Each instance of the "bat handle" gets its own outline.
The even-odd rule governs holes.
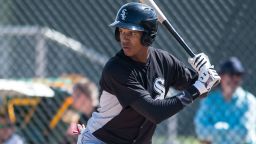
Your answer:
[[[162,23],[167,29],[174,37],[185,50],[189,55],[189,56],[193,58],[195,55],[195,54],[191,49],[185,42],[182,38],[176,31],[169,21],[168,20],[164,20]]]

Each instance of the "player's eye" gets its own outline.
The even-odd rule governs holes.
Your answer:
[[[136,36],[140,33],[137,31],[127,31],[119,30],[119,32],[120,36],[133,37],[138,37]]]
[[[136,32],[131,32],[131,36],[135,36],[139,33]]]

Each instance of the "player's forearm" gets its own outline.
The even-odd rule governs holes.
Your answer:
[[[162,100],[155,100],[150,97],[152,96],[147,96],[134,102],[131,106],[139,113],[154,123],[159,123],[164,120],[172,116],[182,110],[184,106],[192,102],[193,100],[191,94],[190,90],[188,90],[181,93],[176,96]],[[187,97],[191,97],[191,100],[187,99],[185,98]],[[185,97],[186,96],[181,96],[184,95],[188,95]]]
[[[183,105],[177,97],[173,97],[163,100],[155,100],[150,97],[152,96],[148,96],[134,102],[131,106],[139,113],[154,123],[159,123],[164,120],[180,111],[182,108],[183,110]]]

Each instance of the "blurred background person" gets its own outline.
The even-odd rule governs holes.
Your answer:
[[[68,110],[66,116],[71,116],[75,117],[75,120],[72,120],[72,121],[67,131],[67,135],[75,138],[76,140],[77,136],[74,136],[73,130],[75,129],[77,123],[86,125],[87,121],[90,117],[92,113],[97,106],[99,101],[98,100],[98,89],[96,85],[88,79],[87,78],[83,78],[80,82],[76,83],[73,88],[72,97],[73,101],[72,102],[72,106],[73,110]],[[79,118],[77,119],[74,111],[78,112],[79,114]]]
[[[68,75],[63,75],[56,80],[44,81],[46,83],[51,86],[55,93],[55,96],[51,98],[45,98],[41,99],[34,112],[33,116],[29,122],[25,127],[21,134],[26,134],[26,137],[31,137],[30,135],[33,135],[33,139],[30,138],[30,142],[29,140],[28,143],[34,143],[39,144],[43,143],[56,144],[72,144],[77,142],[77,136],[73,136],[72,129],[73,124],[80,123],[86,125],[87,121],[98,104],[98,89],[94,82],[93,82],[86,77],[82,75],[74,74]],[[38,120],[44,118],[46,117],[48,121],[44,123],[38,123]],[[40,129],[33,129],[35,125],[43,127]],[[41,111],[45,108],[48,111]],[[41,113],[45,113],[44,114],[43,118]],[[30,133],[31,130],[33,130],[31,134]],[[49,115],[49,111],[51,112]]]
[[[8,115],[3,113],[0,113],[0,144],[24,144],[24,142],[22,138],[22,137],[15,133],[15,128],[14,126],[10,120]]]
[[[73,102],[72,104],[73,108],[82,113],[83,117],[87,119],[90,117],[95,108],[98,104],[98,89],[94,83],[89,80],[84,78],[83,80],[74,85],[72,95]]]
[[[219,74],[221,75],[221,83],[220,87],[210,93],[208,97],[203,100],[195,118],[196,133],[201,142],[207,144],[256,144],[256,137],[255,133],[256,129],[256,100],[253,94],[245,90],[241,86],[243,77],[245,73],[245,69],[239,60],[235,57],[231,57],[222,63],[220,66]]]

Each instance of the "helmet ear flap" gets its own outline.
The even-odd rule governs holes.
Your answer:
[[[149,46],[154,42],[156,35],[156,33],[144,32],[143,33],[143,34],[141,38],[141,42],[144,46],[148,47]]]
[[[115,38],[119,43],[120,40],[120,36],[119,29],[120,28],[116,27],[115,32]]]
[[[144,21],[140,24],[144,27],[145,31],[143,33],[141,40],[142,44],[147,47],[151,45],[154,42],[157,32],[158,25],[157,20],[153,20],[149,21]]]

